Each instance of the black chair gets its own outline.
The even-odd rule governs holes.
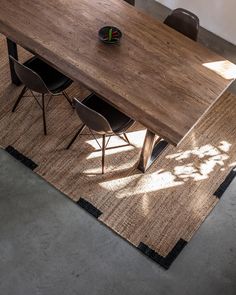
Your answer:
[[[44,134],[47,135],[46,116],[45,95],[50,95],[48,102],[49,103],[52,97],[62,94],[72,106],[72,102],[69,97],[65,91],[72,83],[73,81],[40,59],[36,57],[31,58],[23,64],[22,64],[11,56],[10,57],[14,65],[14,69],[17,75],[20,80],[24,85],[24,87],[16,101],[13,107],[12,112],[14,112],[27,90],[29,90],[42,110],[43,114],[43,120]],[[41,104],[33,92],[41,93],[42,99]]]
[[[195,41],[197,41],[198,37],[199,29],[199,19],[196,15],[191,12],[187,10],[182,8],[178,8],[178,9],[173,10],[169,16],[165,19],[164,24],[165,24]]]
[[[134,121],[130,118],[118,110],[113,107],[95,94],[93,93],[86,98],[81,102],[76,99],[74,104],[79,117],[82,122],[81,126],[67,147],[69,149],[83,129],[87,126],[102,150],[102,174],[104,174],[105,166],[105,151],[110,138],[113,135],[124,136],[123,140],[130,144],[126,134],[125,133],[127,129],[133,125]],[[102,135],[102,145],[101,147],[93,132]],[[106,143],[106,136],[109,137]]]

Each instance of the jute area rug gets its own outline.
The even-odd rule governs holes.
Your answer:
[[[202,223],[216,204],[235,174],[234,168],[236,164],[236,108],[235,97],[229,93],[225,94],[182,143],[177,148],[170,146],[165,150],[147,173],[143,174],[136,169],[145,133],[145,128],[137,123],[127,134],[132,145],[106,150],[106,175],[101,175],[101,152],[96,142],[86,129],[69,151],[64,149],[81,124],[76,114],[63,97],[58,97],[51,101],[47,111],[48,136],[44,136],[43,132],[41,110],[31,97],[25,97],[20,104],[16,112],[12,114],[11,109],[21,89],[11,84],[10,79],[5,39],[0,37],[0,145],[11,154],[71,199],[136,247],[141,251],[164,267],[168,268]],[[75,82],[68,91],[69,95],[81,99],[87,95],[88,91]],[[109,147],[126,144],[119,137],[112,137],[109,143]],[[20,49],[20,60],[24,60],[29,54]]]

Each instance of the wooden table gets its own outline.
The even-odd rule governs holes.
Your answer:
[[[17,56],[16,43],[22,46],[55,67],[75,81],[79,81],[125,113],[148,128],[139,165],[140,170],[145,171],[150,166],[166,143],[162,141],[155,146],[155,134],[176,146],[188,133],[204,114],[217,100],[233,81],[236,76],[236,67],[228,61],[163,24],[141,12],[122,0],[49,0],[45,1],[31,0],[1,0],[0,19],[0,30],[8,39],[8,50],[12,55]],[[120,28],[123,33],[123,37],[120,46],[108,46],[98,41],[97,33],[100,28],[109,24],[114,25]],[[13,71],[13,82],[18,83]]]

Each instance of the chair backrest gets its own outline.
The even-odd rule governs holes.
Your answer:
[[[14,69],[18,77],[23,84],[28,88],[33,91],[44,94],[49,92],[49,91],[46,85],[40,76],[35,72],[21,63],[11,56],[10,57],[14,65]]]
[[[74,98],[75,106],[78,115],[83,123],[89,128],[97,133],[102,134],[109,134],[113,133],[112,129],[109,123],[105,117],[99,113],[86,106],[86,105]]]
[[[164,24],[165,24],[195,41],[197,41],[199,29],[199,19],[196,15],[189,11],[182,8],[178,8],[178,9],[173,10],[171,14],[165,19]]]

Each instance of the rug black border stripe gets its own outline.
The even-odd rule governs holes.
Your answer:
[[[234,167],[230,172],[222,183],[215,192],[214,195],[215,196],[220,199],[233,180],[236,176],[236,167]]]
[[[164,257],[160,255],[152,249],[145,244],[141,242],[140,243],[136,248],[144,254],[164,268],[168,269],[181,252],[186,245],[187,245],[187,241],[183,240],[185,239],[180,239],[176,244],[174,247],[166,257]],[[89,213],[94,217],[97,219],[103,214],[102,212],[89,202],[83,198],[82,197],[75,203]]]
[[[141,242],[138,246],[137,249],[141,251],[144,255],[148,256],[149,258],[153,260],[161,266],[167,270],[178,256],[187,244],[187,241],[183,240],[185,239],[180,239],[176,244],[172,250],[170,251],[168,255],[164,257],[160,255],[148,246],[145,244]]]
[[[39,166],[29,158],[25,156],[14,148],[14,147],[10,145],[6,147],[5,150],[7,152],[17,160],[19,161],[27,167],[32,170],[36,169]]]
[[[81,198],[75,203],[79,206],[85,210],[97,219],[102,215],[102,212],[94,206],[89,202],[84,199],[85,198]]]

